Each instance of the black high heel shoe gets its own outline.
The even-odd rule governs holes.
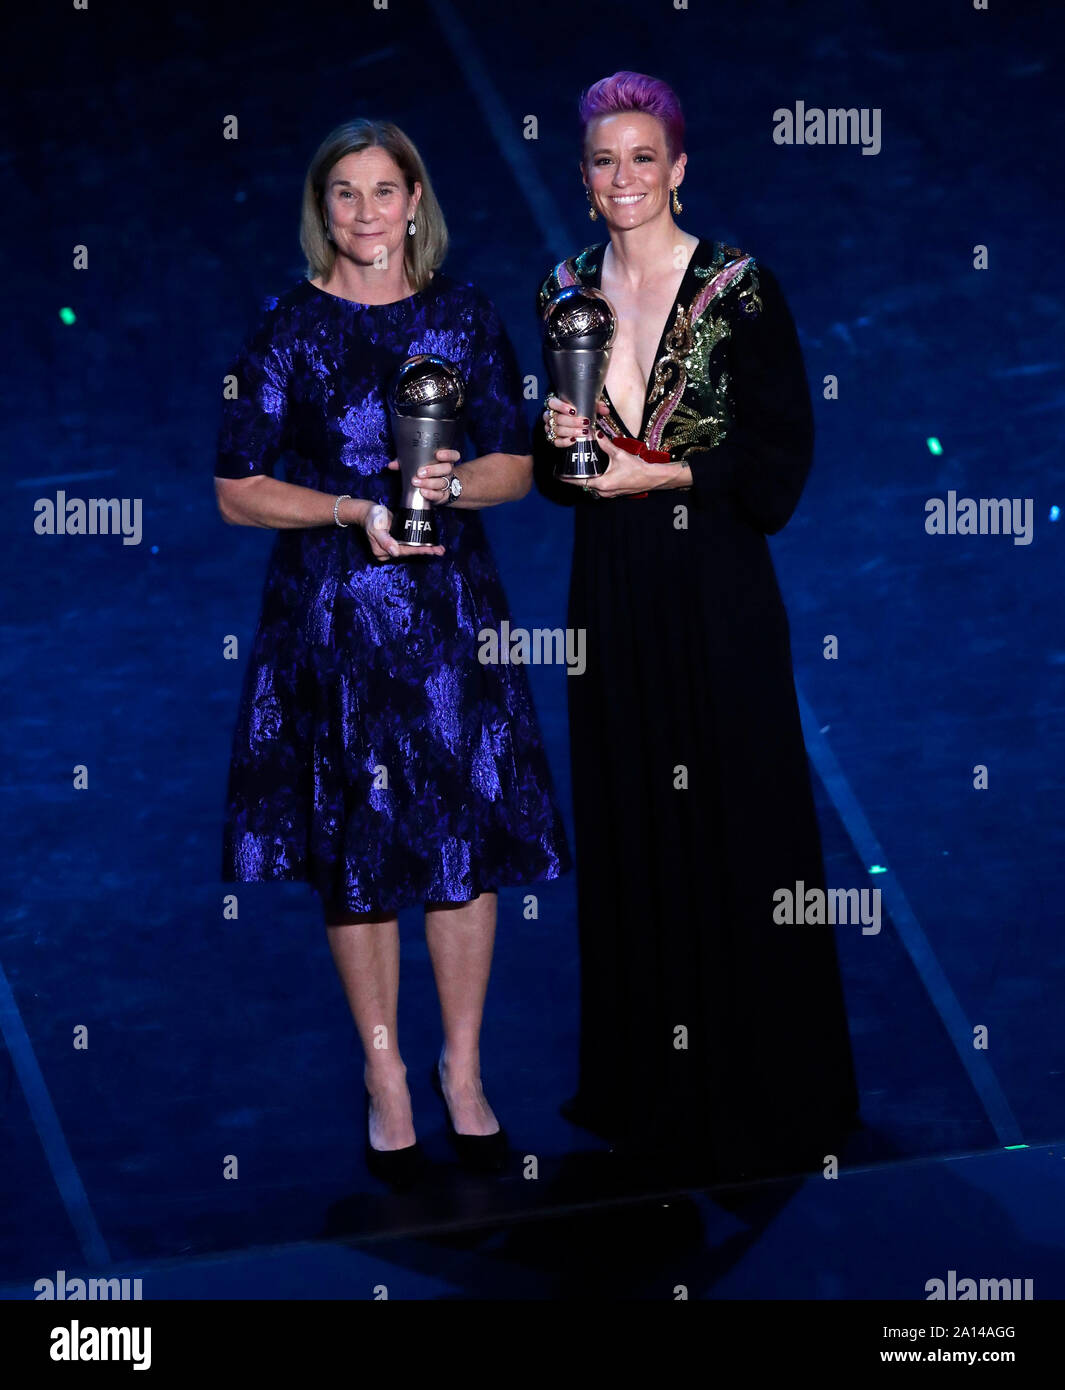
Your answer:
[[[494,1133],[482,1136],[460,1134],[455,1130],[439,1074],[439,1060],[431,1067],[431,1085],[443,1104],[446,1118],[448,1138],[463,1166],[481,1172],[499,1171],[504,1167],[509,1150],[508,1139],[502,1126]]]
[[[421,1174],[426,1165],[424,1152],[418,1140],[412,1145],[396,1150],[380,1151],[372,1146],[369,1134],[369,1125],[372,1099],[368,1088],[365,1088],[365,1116],[366,1120],[365,1153],[366,1165],[371,1174],[398,1190],[409,1188]]]

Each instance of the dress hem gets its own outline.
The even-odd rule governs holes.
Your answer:
[[[426,898],[404,898],[398,901],[370,905],[354,904],[326,896],[315,882],[304,874],[294,873],[275,873],[246,877],[224,872],[219,882],[227,884],[304,883],[314,891],[327,909],[338,912],[374,914],[385,912],[397,912],[417,907],[428,908],[439,906],[460,906],[473,901],[486,892],[498,892],[500,888],[522,887],[556,880],[571,872],[573,867],[571,862],[561,861],[559,866],[544,871],[534,876],[500,877],[484,882],[471,897],[460,899]]]

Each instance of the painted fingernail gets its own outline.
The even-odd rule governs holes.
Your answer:
[[[569,414],[574,415],[576,414],[575,408],[570,408]]]

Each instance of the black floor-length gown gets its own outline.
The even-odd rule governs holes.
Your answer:
[[[663,333],[638,432],[611,407],[606,428],[689,462],[693,488],[656,490],[643,497],[596,498],[551,477],[559,453],[536,427],[537,486],[552,500],[576,506],[568,623],[587,633],[587,671],[567,681],[575,816],[581,973],[579,1087],[568,1113],[580,1123],[635,1152],[703,1154],[719,1173],[740,1175],[810,1168],[838,1149],[859,1105],[833,933],[849,927],[777,925],[775,892],[825,885],[821,847],[793,680],[788,624],[765,537],[785,525],[798,501],[812,458],[812,409],[794,322],[772,272],[735,248],[700,240]],[[542,284],[537,307],[566,283],[600,284],[604,244],[562,262]]]

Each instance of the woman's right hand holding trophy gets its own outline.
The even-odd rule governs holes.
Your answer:
[[[558,448],[571,448],[578,438],[591,438],[591,425],[589,419],[577,415],[575,408],[567,401],[554,395],[550,395],[546,398],[543,416],[546,438]],[[609,414],[609,408],[603,400],[598,400],[597,405],[597,414],[603,416]]]
[[[558,459],[554,472],[557,479],[580,483],[605,473],[609,461],[596,445],[591,416],[606,413],[602,396],[617,323],[616,313],[606,296],[594,287],[577,284],[566,286],[551,296],[542,310],[545,364],[554,394],[547,398],[545,416],[546,435],[558,448],[570,451]]]

